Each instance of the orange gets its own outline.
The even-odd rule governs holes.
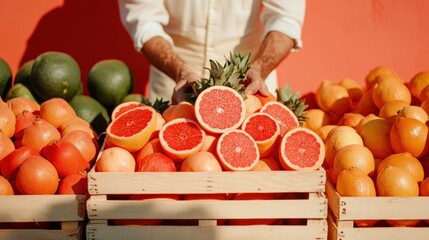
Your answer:
[[[425,87],[429,86],[429,71],[422,71],[413,76],[409,82],[408,83],[408,87],[413,97],[420,99],[421,95],[422,92]]]
[[[402,81],[394,70],[388,67],[384,66],[378,66],[374,68],[370,70],[370,71],[365,78],[365,82],[367,89],[371,89],[375,84],[382,80],[387,79],[396,79]]]
[[[342,125],[348,126],[352,127],[356,129],[356,128],[361,120],[364,118],[364,115],[363,115],[359,113],[349,112],[351,113],[345,113],[339,120],[337,124],[341,126]]]
[[[375,168],[375,163],[373,155],[370,150],[366,147],[362,145],[358,144],[353,144],[342,147],[338,150],[334,158],[333,167],[333,171],[331,175],[331,180],[336,184],[338,176],[344,169],[348,169],[354,167],[362,170],[367,176],[372,176]]]
[[[383,171],[378,174],[376,181],[376,187],[378,196],[402,196],[400,197],[410,196],[415,197],[419,196],[419,188],[418,184],[413,175],[406,170],[399,167],[392,166],[388,165]],[[389,224],[396,227],[403,226],[416,226],[421,220],[386,220]]]
[[[420,95],[418,99],[420,103],[421,103],[427,99],[429,98],[429,85],[427,86],[421,90]]]
[[[427,99],[423,101],[420,105],[421,108],[425,110],[425,112],[429,114],[429,99]]]
[[[11,138],[10,138],[3,134],[3,133],[0,129],[0,164],[2,159],[15,150],[15,146]]]
[[[363,141],[359,134],[358,134],[354,128],[347,126],[337,126],[330,131],[325,140],[325,150],[326,152],[325,157],[325,161],[329,166],[333,166],[335,155],[339,149],[345,146],[353,144],[358,144],[363,145]]]
[[[182,101],[175,105],[170,105],[162,114],[162,116],[165,120],[165,122],[168,122],[174,119],[179,118],[184,118],[196,121],[195,112],[194,106],[190,103],[185,101]]]
[[[358,131],[359,135],[363,138],[363,144],[370,150],[375,158],[384,158],[392,154],[393,152],[390,141],[390,133],[392,124],[388,120],[381,118],[376,119],[372,119],[361,125]]]
[[[414,176],[410,172],[405,169],[395,166],[389,165],[384,168],[384,170],[380,172],[377,177],[376,182],[377,191],[379,196],[419,196],[419,187],[417,182]]]
[[[425,110],[422,107],[413,105],[411,106],[404,106],[398,113],[399,116],[417,119],[423,123],[426,123],[429,119],[429,117]]]
[[[325,125],[321,127],[315,131],[321,138],[325,143],[327,136],[331,130],[338,126],[339,125],[335,125],[330,124],[326,125]]]
[[[378,114],[378,116],[382,118],[387,119],[390,121],[393,121],[394,117],[396,117],[401,110],[405,107],[410,105],[409,103],[399,100],[398,101],[394,101],[386,103],[380,110]]]
[[[244,101],[246,109],[246,117],[253,113],[257,112],[258,111],[262,108],[262,103],[260,99],[257,96],[248,94],[245,100]]]
[[[357,105],[355,109],[355,112],[359,113],[365,116],[369,114],[378,114],[379,110],[372,100],[372,89],[370,89],[368,90],[363,92],[362,96]]]
[[[365,115],[358,124],[355,128],[357,132],[361,132],[360,131],[361,126],[365,124],[367,122],[374,119],[380,119],[380,117],[375,114],[367,114],[369,115]]]
[[[429,196],[429,177],[426,178],[421,182],[420,187],[420,191],[419,189],[420,195],[421,196]]]
[[[16,97],[18,98],[14,98],[10,99],[6,102],[9,108],[14,112],[15,116],[19,115],[21,113],[25,110],[32,112],[39,111],[40,109],[40,105],[36,102],[26,97]]]
[[[48,100],[47,100],[40,104],[40,117],[44,119],[50,123],[56,128],[65,123],[67,123],[71,120],[76,117],[76,114],[73,108],[69,105],[67,101],[62,98],[52,98]]]
[[[352,103],[352,108],[355,108],[362,97],[364,91],[361,85],[354,80],[349,78],[345,78],[340,81],[339,84],[340,85],[347,89],[348,93]]]
[[[347,197],[376,197],[376,192],[375,185],[371,178],[360,169],[353,167],[352,168],[344,169],[338,176],[336,187],[336,189],[339,195]],[[357,226],[362,227],[369,227],[374,225],[378,220],[356,220],[355,222]]]
[[[322,110],[317,108],[313,108],[315,109],[310,109],[304,112],[303,116],[305,117],[305,122],[304,120],[303,126],[312,130],[315,131],[321,127],[325,125],[327,125],[331,122],[328,114]]]
[[[4,104],[0,104],[0,131],[2,131],[4,135],[10,138],[14,135],[15,131],[16,119],[16,117],[12,110],[6,105]]]
[[[408,118],[397,116],[392,126],[390,133],[390,141],[392,148],[395,153],[406,152],[410,152],[414,157],[418,157],[423,156],[429,151],[427,143],[429,128],[427,125],[413,118]]]
[[[372,100],[379,110],[382,108],[384,104],[390,102],[399,100],[411,104],[411,94],[409,90],[405,84],[396,81],[390,80],[383,80],[374,85],[372,93]]]
[[[324,86],[322,86],[318,89],[316,93],[316,99],[317,103],[321,109],[331,115],[332,115],[334,121],[341,117],[344,113],[352,111],[352,106],[350,97],[348,93],[347,89],[340,85],[336,84],[328,84]]]
[[[404,153],[399,153],[393,154],[389,156],[381,161],[378,167],[377,172],[381,172],[388,166],[393,166],[401,168],[406,170],[414,176],[416,181],[419,182],[423,180],[424,178],[424,170],[422,165],[418,159],[414,157],[409,153],[407,152],[402,152]]]

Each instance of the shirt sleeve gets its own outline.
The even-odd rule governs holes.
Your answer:
[[[264,35],[271,31],[276,31],[281,32],[293,39],[295,41],[295,45],[293,50],[297,50],[302,47],[303,44],[301,38],[302,27],[303,25],[305,13],[306,1],[304,0],[265,0],[263,2],[265,9],[262,13],[261,17],[263,22],[265,25]]]
[[[169,16],[162,1],[156,0],[118,0],[121,21],[125,28],[132,37],[136,50],[140,51],[143,46],[143,44],[153,37],[160,36],[167,40],[170,44],[174,44],[172,38],[165,32],[163,27],[169,22]]]

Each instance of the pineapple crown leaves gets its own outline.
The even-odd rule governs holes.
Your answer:
[[[161,98],[156,98],[153,104],[148,98],[143,98],[141,101],[144,105],[153,107],[156,111],[162,114],[170,105],[169,101],[165,101]]]
[[[306,119],[304,115],[305,111],[306,110],[308,106],[305,102],[305,101],[300,99],[301,96],[299,92],[293,92],[289,84],[286,84],[284,88],[278,88],[277,91],[277,101],[280,102],[286,106],[294,112],[298,119],[300,126],[302,126]]]
[[[230,57],[229,59],[225,57],[225,63],[226,64],[222,65],[218,62],[213,60],[209,60],[210,64],[210,68],[206,68],[210,74],[208,79],[204,78],[200,80],[195,81],[192,87],[192,91],[185,92],[184,96],[184,100],[192,103],[193,104],[200,93],[204,90],[210,87],[215,86],[226,86],[235,89],[245,100],[246,96],[244,92],[245,86],[246,74],[250,67],[249,61],[250,59],[250,52],[242,56],[240,53],[230,53]]]

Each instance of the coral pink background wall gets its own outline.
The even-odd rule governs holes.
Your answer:
[[[429,69],[429,1],[423,0],[307,0],[307,9],[303,32],[304,47],[299,53],[294,53],[279,65],[280,86],[290,83],[293,89],[304,94],[315,90],[322,80],[338,81],[344,78],[351,78],[363,84],[364,76],[373,68],[380,65],[391,67],[407,82],[417,72]],[[121,59],[129,65],[134,73],[137,81],[135,92],[145,93],[148,74],[148,61],[133,49],[131,40],[120,23],[116,0],[18,0],[12,1],[0,0],[0,57],[7,61],[15,74],[23,63],[46,51],[61,51],[71,54],[78,62],[82,71],[82,80],[84,81],[91,67],[99,60],[110,58]]]

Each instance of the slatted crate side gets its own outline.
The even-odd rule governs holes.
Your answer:
[[[273,240],[282,240],[286,239],[303,240],[325,240],[327,235],[326,226],[326,222],[321,226],[264,226],[260,225],[246,226],[110,226],[95,224],[91,224],[87,225],[87,240],[135,239],[147,240],[168,240],[172,239],[179,240],[199,240],[203,239],[218,240],[235,240],[239,239],[254,240],[268,239]]]
[[[12,196],[0,196],[0,222],[48,222],[59,221],[57,222],[66,221],[84,221],[86,213],[85,196],[81,195],[14,195]]]
[[[118,173],[96,172],[92,169],[89,173],[88,178],[88,187],[90,195],[111,194],[147,194],[170,193],[174,194],[209,193],[232,193],[247,192],[251,193],[274,192],[325,192],[326,173],[323,169],[312,171],[282,171],[260,172],[186,172],[150,173],[146,172]]]
[[[422,240],[427,240],[429,235],[429,226],[426,224],[422,224],[416,227],[395,227],[384,225],[369,227],[356,227],[354,224],[356,220],[378,220],[382,221],[386,220],[429,219],[429,197],[342,197],[336,192],[332,182],[327,182],[326,193],[328,200],[329,209],[328,220],[328,236],[329,240],[387,239],[392,240],[401,240],[405,239]]]
[[[86,198],[82,195],[15,195],[11,196],[0,196],[0,239],[16,240],[21,239],[71,240],[76,240],[83,239],[83,232],[84,228],[83,223],[86,217]],[[36,227],[38,223],[42,223],[42,227]],[[27,223],[34,223],[30,227]]]
[[[330,209],[338,221],[347,220],[353,220],[372,219],[376,220],[397,219],[429,219],[429,197],[341,197],[336,191],[331,181],[327,181],[326,192],[328,203]]]
[[[61,228],[62,229],[0,229],[0,239],[15,240],[40,239],[47,240],[79,240],[84,239],[84,231],[85,227],[83,223],[75,222],[63,222]]]
[[[267,218],[290,219],[294,218],[305,219],[326,219],[327,215],[327,202],[323,193],[316,193],[308,199],[246,200],[143,200],[108,200],[100,196],[92,196],[87,203],[88,218],[92,220],[113,219],[210,219],[214,220],[219,219],[243,219],[254,218],[258,219]]]

